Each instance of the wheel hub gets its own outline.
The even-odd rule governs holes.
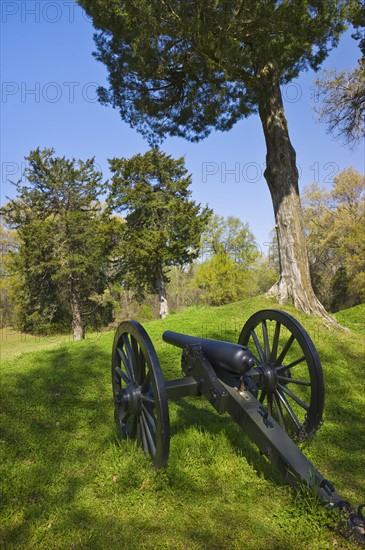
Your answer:
[[[132,382],[122,389],[121,396],[121,401],[120,405],[124,411],[132,415],[137,415],[141,413],[142,405],[142,400],[140,388],[136,382]]]
[[[263,363],[259,368],[261,372],[260,381],[260,386],[265,392],[269,393],[274,391],[277,385],[278,380],[277,379],[277,375],[275,367],[269,363]]]

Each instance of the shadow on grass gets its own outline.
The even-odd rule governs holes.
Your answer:
[[[216,471],[216,463],[209,464],[209,456],[204,464],[191,460],[187,471],[183,458],[178,455],[170,458],[170,467],[164,472],[154,472],[149,459],[129,441],[116,445],[110,378],[110,355],[98,345],[87,342],[17,358],[12,369],[2,379],[2,398],[1,447],[4,454],[3,519],[0,547],[71,548],[110,548],[122,541],[122,548],[153,548],[161,546],[168,539],[168,547],[185,548],[204,548],[261,547],[270,548],[291,547],[290,540],[279,531],[270,538],[273,529],[272,520],[257,512],[261,504],[275,507],[267,490],[268,484],[260,488],[259,476],[275,483],[270,487],[275,491],[282,483],[281,477],[228,417],[217,415],[207,402],[191,398],[171,405],[173,436],[198,425],[202,433],[219,437],[222,433],[238,456],[243,456],[259,475],[253,475],[250,482],[253,488],[246,488],[240,477],[240,464],[235,463],[235,476],[230,473],[231,463],[226,459],[224,472]],[[168,367],[169,374],[180,376],[179,361],[174,359]],[[189,445],[198,442],[193,436],[187,443],[182,441],[183,451],[189,453]],[[237,524],[246,526],[245,534],[237,533]],[[217,454],[220,450],[218,443],[213,449]]]
[[[227,438],[234,452],[254,468],[257,474],[280,485],[286,484],[279,472],[262,455],[259,450],[244,433],[239,426],[235,424],[228,414],[223,415],[219,415],[212,409],[210,405],[203,396],[199,398],[190,398],[186,400],[180,400],[177,404],[177,414],[175,419],[171,424],[171,433],[173,435],[191,427],[197,427],[200,431],[208,433],[214,436],[222,434]]]
[[[83,344],[72,347],[63,347],[40,353],[22,355],[13,361],[15,368],[2,377],[1,397],[2,417],[0,436],[4,458],[3,506],[9,515],[18,516],[18,520],[9,523],[13,526],[4,539],[16,545],[18,536],[24,541],[25,531],[30,529],[41,515],[60,505],[66,506],[73,501],[77,492],[81,491],[88,474],[87,469],[92,467],[92,453],[104,445],[108,445],[113,437],[112,403],[110,385],[110,356],[94,344]]]
[[[265,479],[273,480],[277,483],[282,484],[282,478],[275,468],[263,457],[257,448],[227,414],[221,416],[216,412],[205,398],[203,396],[195,398],[193,397],[179,400],[176,404],[177,415],[171,414],[171,436],[187,428],[198,426],[200,430],[215,434],[223,432],[229,441],[233,449],[237,454],[242,455],[255,470],[258,473],[264,475]],[[170,346],[165,348],[159,353],[159,357],[163,373],[166,378],[179,378],[183,377],[180,366],[181,358],[181,350]],[[208,338],[219,339],[219,334],[212,335]]]
[[[249,513],[263,543],[270,526],[254,515],[248,503],[238,507],[234,496],[223,502],[221,497],[228,483],[223,477],[209,484],[211,469],[196,471],[200,490],[181,473],[183,464],[177,464],[165,472],[155,472],[148,458],[129,441],[116,446],[110,382],[110,356],[96,345],[82,344],[35,354],[27,354],[18,358],[2,382],[2,413],[3,419],[0,437],[2,445],[4,471],[0,546],[6,548],[112,548],[118,544],[124,548],[154,548],[163,546],[181,548],[230,548],[237,537],[235,533],[237,522],[244,522]],[[195,405],[183,403],[182,425],[187,426],[196,413]],[[206,429],[216,431],[218,419],[208,412]],[[257,546],[257,536],[253,536],[253,547]]]

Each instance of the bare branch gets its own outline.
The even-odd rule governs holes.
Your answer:
[[[356,146],[365,135],[365,127],[364,123],[365,109],[365,61],[361,59],[358,67],[351,71],[349,70],[338,73],[335,71],[324,71],[321,78],[316,81],[318,88],[320,104],[314,106],[314,110],[318,115],[319,121],[327,124],[328,132],[333,133],[336,137],[344,139],[347,145],[351,147]]]

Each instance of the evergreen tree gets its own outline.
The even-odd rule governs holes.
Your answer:
[[[125,286],[136,290],[142,298],[144,290],[157,293],[160,304],[160,318],[168,315],[168,306],[166,292],[167,272],[173,266],[180,266],[189,264],[198,256],[201,234],[210,214],[209,208],[202,208],[190,199],[191,192],[188,188],[191,183],[191,178],[187,173],[183,157],[176,160],[154,148],[143,155],[138,154],[129,159],[114,159],[110,161],[110,169],[113,175],[110,196],[108,201],[111,208],[124,213],[126,222],[123,233],[120,272]]]
[[[28,330],[38,330],[48,323],[60,323],[70,317],[74,340],[84,339],[86,319],[92,315],[94,322],[98,315],[97,307],[92,300],[93,294],[101,295],[106,287],[109,257],[113,244],[114,225],[107,212],[102,210],[98,201],[98,197],[103,188],[101,172],[96,171],[93,158],[85,162],[56,157],[53,149],[38,149],[30,153],[26,159],[29,163],[25,170],[26,186],[20,181],[16,184],[17,198],[6,205],[5,216],[6,222],[16,229],[20,243],[18,252],[14,255],[13,268],[17,275],[17,299],[21,326]]]
[[[11,272],[9,267],[10,253],[17,249],[17,242],[15,232],[7,231],[1,222],[0,225],[0,328],[7,325],[12,325],[14,318],[14,305],[11,294]]]
[[[229,130],[238,120],[258,112],[263,126],[267,149],[265,176],[272,196],[279,247],[280,279],[273,291],[280,301],[292,300],[297,307],[309,312],[326,313],[314,294],[311,285],[299,194],[295,151],[290,140],[280,87],[309,67],[317,69],[345,29],[345,0],[318,1],[258,0],[183,0],[128,0],[78,0],[92,18],[98,32],[95,37],[97,49],[96,58],[105,64],[108,70],[110,87],[99,91],[100,101],[118,109],[123,119],[155,142],[167,135],[182,136],[193,141],[204,138],[214,129]]]

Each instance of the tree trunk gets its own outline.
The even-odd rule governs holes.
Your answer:
[[[85,338],[85,329],[81,311],[81,301],[79,295],[79,293],[72,283],[70,291],[70,305],[72,316],[72,325],[73,337],[74,341],[78,341]]]
[[[307,313],[318,314],[333,322],[315,295],[312,287],[309,268],[298,183],[298,171],[296,165],[296,153],[290,141],[279,84],[271,79],[265,79],[265,91],[259,101],[259,112],[264,132],[267,147],[266,168],[264,175],[270,190],[274,209],[279,256],[280,274],[279,281],[270,289],[269,293],[276,296],[279,303],[290,302],[297,308]]]
[[[159,314],[160,318],[165,318],[168,314],[169,313],[168,304],[166,296],[166,292],[165,283],[162,271],[158,269],[156,276],[156,287],[159,299],[160,308],[159,310]]]

